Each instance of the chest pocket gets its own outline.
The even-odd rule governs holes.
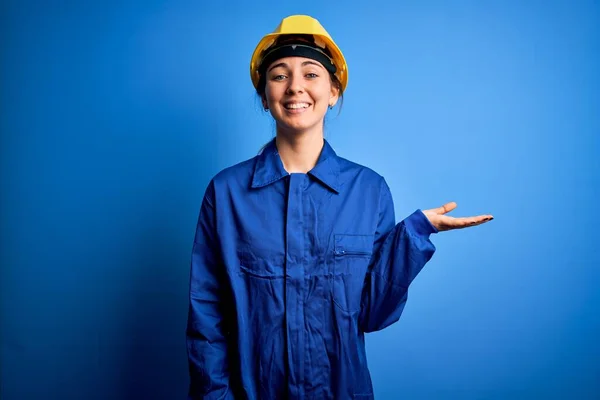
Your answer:
[[[237,252],[240,267],[240,271],[248,275],[258,278],[262,278],[271,279],[284,277],[284,256],[275,252],[261,252],[249,247],[239,248]]]
[[[343,311],[352,313],[358,311],[360,308],[363,286],[365,277],[372,254],[374,235],[370,234],[334,234],[334,269],[332,291],[332,297],[335,304]]]

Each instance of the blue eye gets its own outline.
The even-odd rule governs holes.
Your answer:
[[[311,78],[315,78],[319,76],[318,75],[314,73],[309,73],[308,72],[307,77]]]
[[[275,76],[271,79],[278,81],[279,81],[285,78],[285,75],[277,75]]]

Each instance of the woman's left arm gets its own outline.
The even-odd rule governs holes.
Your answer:
[[[417,210],[401,222],[395,225],[394,206],[388,184],[383,179],[379,207],[379,216],[373,251],[363,290],[359,320],[359,326],[363,332],[371,332],[381,330],[399,320],[407,300],[408,290],[411,283],[435,252],[435,247],[430,239],[430,235],[441,231],[479,225],[492,219],[492,215],[483,215],[475,217],[455,218],[445,215],[456,207],[456,203],[449,203],[439,208],[422,211]]]

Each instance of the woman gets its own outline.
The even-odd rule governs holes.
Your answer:
[[[493,218],[487,215],[467,218],[454,218],[444,215],[456,206],[453,202],[437,209],[415,212],[396,225],[392,196],[384,178],[370,169],[338,156],[323,136],[323,121],[328,109],[337,103],[347,85],[347,67],[341,52],[319,22],[307,16],[292,16],[283,20],[274,33],[265,36],[255,50],[251,63],[251,77],[264,107],[276,120],[276,136],[259,155],[219,172],[209,183],[202,203],[194,243],[191,269],[190,306],[187,332],[190,378],[189,399],[368,399],[374,396],[365,353],[364,333],[383,329],[399,319],[407,299],[407,287],[436,250],[428,237],[439,231],[478,225]]]

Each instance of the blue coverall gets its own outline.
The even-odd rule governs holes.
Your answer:
[[[365,352],[364,334],[383,329],[398,320],[406,303],[409,284],[433,255],[435,248],[429,238],[437,230],[419,209],[396,225],[392,196],[384,178],[369,168],[339,157],[326,139],[316,166],[306,174],[285,172],[274,138],[259,155],[221,171],[211,179],[202,202],[192,252],[187,342],[190,376],[189,399],[373,399],[373,390]]]

